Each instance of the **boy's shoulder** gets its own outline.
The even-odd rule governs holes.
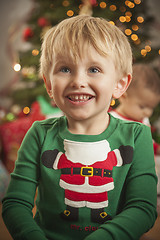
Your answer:
[[[110,115],[110,116],[112,120],[113,121],[117,122],[117,126],[120,128],[125,128],[130,129],[130,128],[134,129],[138,129],[140,130],[145,129],[149,129],[151,128],[142,123],[134,121],[128,120],[120,119],[116,117],[111,114]]]
[[[62,117],[55,117],[42,120],[38,121],[36,121],[35,120],[34,125],[39,125],[44,126],[47,125],[45,126],[49,125],[52,125],[57,122],[60,122],[62,118],[63,120],[64,116],[60,116]]]
[[[142,123],[133,121],[122,120],[111,116],[111,121],[114,121],[115,123],[114,125],[116,126],[113,132],[114,133],[112,136],[117,139],[121,138],[120,139],[127,143],[132,142],[131,144],[139,139],[140,139],[141,142],[146,140],[147,138],[152,139],[151,132],[151,131],[150,127],[147,126]]]
[[[37,122],[39,123],[38,124],[43,126],[44,125],[51,125],[59,120],[59,118],[55,117],[53,118],[49,118],[44,120],[38,121],[34,122],[37,124]]]
[[[44,130],[46,131],[51,128],[57,127],[60,123],[62,124],[65,120],[64,121],[64,116],[60,117],[51,118],[39,121],[35,121],[32,126],[31,129],[37,130],[38,132],[40,131],[44,131]]]

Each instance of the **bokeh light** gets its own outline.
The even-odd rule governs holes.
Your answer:
[[[132,30],[130,29],[126,29],[125,32],[125,34],[129,36],[130,35],[132,34]]]
[[[143,23],[144,22],[144,18],[142,16],[138,16],[140,17],[137,17],[137,21],[140,23]]]
[[[19,72],[21,69],[21,65],[18,63],[16,63],[13,68],[14,68],[14,71]]]
[[[132,40],[135,41],[139,38],[138,37],[136,34],[132,34],[131,37]]]
[[[100,2],[100,7],[102,8],[106,8],[107,4],[104,2]]]
[[[23,108],[23,113],[27,115],[28,114],[30,113],[30,108],[26,106],[26,107]]]
[[[67,13],[68,16],[70,17],[74,15],[74,12],[72,10],[68,10]]]
[[[112,5],[109,7],[111,11],[116,11],[117,7],[114,5]]]

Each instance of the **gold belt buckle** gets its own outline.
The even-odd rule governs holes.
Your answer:
[[[107,213],[105,212],[101,212],[100,214],[101,218],[105,218],[107,215]]]
[[[86,177],[92,177],[93,175],[93,167],[81,167],[81,170],[80,175]],[[87,172],[85,175],[84,172],[86,169],[87,171]]]

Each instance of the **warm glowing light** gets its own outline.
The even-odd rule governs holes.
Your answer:
[[[35,49],[33,51],[32,49],[32,54],[33,56],[37,56],[39,54],[39,50]]]
[[[140,4],[141,2],[141,0],[134,0],[135,4]]]
[[[21,65],[17,63],[18,64],[15,64],[13,68],[15,69],[13,70],[17,72],[21,70]]]
[[[140,28],[135,24],[133,26],[132,24],[132,28],[135,32],[136,31]]]
[[[23,110],[24,115],[25,114],[29,114],[30,110],[30,108],[28,107],[24,107]]]
[[[151,51],[151,47],[148,45],[146,45],[145,48],[146,51],[149,52]]]
[[[72,10],[68,10],[67,13],[68,16],[70,17],[74,15],[74,12]]]
[[[133,2],[129,1],[125,1],[125,5],[129,7],[130,8],[134,8],[135,6],[135,4]]]
[[[101,8],[106,8],[107,4],[105,2],[101,2],[100,5]]]
[[[137,16],[137,21],[140,23],[144,22],[144,18],[140,16],[138,18]]]
[[[141,51],[141,55],[144,56],[146,56],[147,52],[146,49],[142,49]]]
[[[138,37],[136,34],[132,34],[131,37],[132,40],[135,41],[139,38]]]
[[[132,33],[131,29],[126,29],[125,32],[125,34],[129,36],[129,35],[133,34]]]
[[[115,5],[111,5],[110,8],[111,11],[115,11],[117,8]]]
[[[125,1],[125,4],[127,7],[130,1]]]
[[[128,11],[124,14],[127,16],[131,17],[132,15],[133,14],[129,11]]]
[[[62,2],[62,5],[65,7],[69,6],[70,2],[69,4],[69,1],[66,0]]]
[[[126,17],[122,16],[119,17],[120,22],[125,22],[126,21]]]
[[[158,52],[159,54],[160,56],[160,48]]]
[[[114,25],[116,24],[112,21],[109,21],[110,24]]]
[[[135,4],[134,3],[129,1],[128,6],[130,8],[134,8],[135,6]]]
[[[128,16],[124,17],[126,18],[126,22],[130,22],[131,20],[132,19]]]

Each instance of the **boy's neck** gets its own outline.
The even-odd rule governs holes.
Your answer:
[[[99,121],[93,121],[93,118],[90,122],[90,120],[86,120],[78,121],[70,119],[67,118],[68,122],[68,130],[73,134],[93,135],[98,135],[105,131],[109,124],[109,116],[107,113],[106,116],[104,119],[99,119]]]

